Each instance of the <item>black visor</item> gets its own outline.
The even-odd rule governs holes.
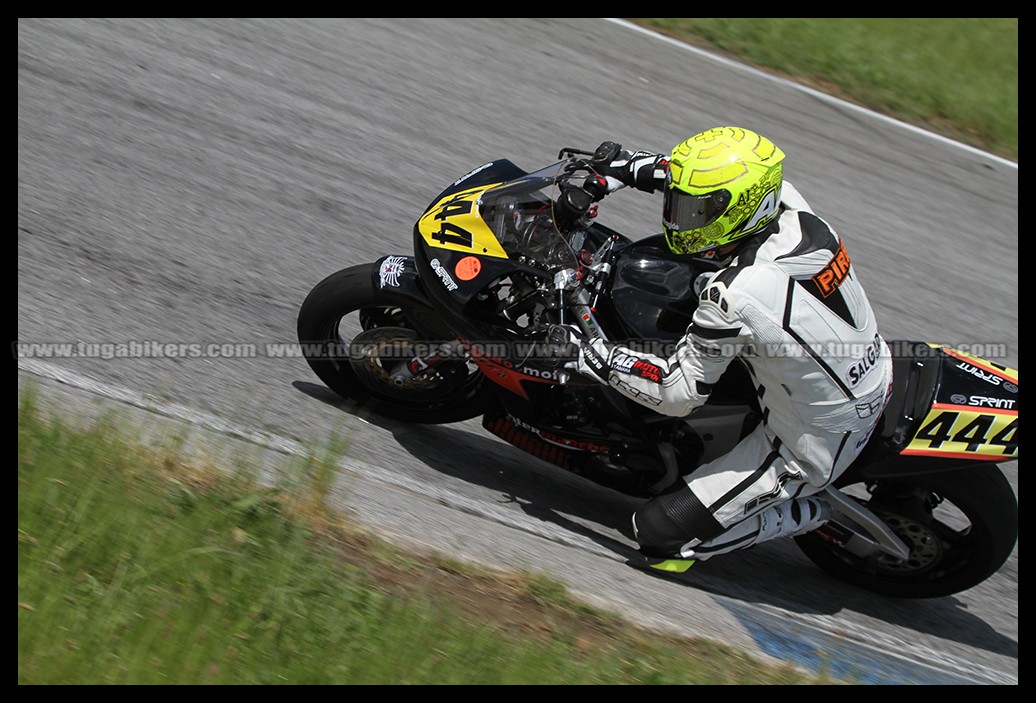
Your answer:
[[[663,206],[663,220],[667,227],[676,232],[699,229],[712,223],[724,213],[731,198],[729,191],[719,190],[700,196],[692,195],[675,188],[666,188]]]

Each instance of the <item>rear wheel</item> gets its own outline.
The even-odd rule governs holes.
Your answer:
[[[429,352],[432,346],[426,342],[444,340],[423,340],[402,309],[389,303],[374,284],[376,264],[364,264],[342,270],[330,275],[314,287],[301,306],[298,318],[298,337],[309,365],[321,380],[333,391],[377,414],[406,422],[437,424],[456,422],[480,416],[492,405],[494,397],[477,367],[463,358],[450,359],[438,365],[429,373],[403,379],[397,371],[415,355]]]
[[[1017,501],[1009,483],[997,466],[977,465],[960,471],[860,484],[843,488],[880,517],[911,549],[908,559],[900,561],[884,555],[861,558],[850,553],[821,536],[823,529],[795,538],[802,551],[821,568],[838,578],[877,593],[900,598],[931,598],[947,596],[976,586],[998,571],[1011,554],[1017,539]]]

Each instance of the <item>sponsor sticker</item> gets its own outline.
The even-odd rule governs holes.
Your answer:
[[[961,394],[954,394],[950,396],[951,403],[962,405],[1010,410],[1015,408],[1016,400],[1011,399],[978,395],[972,395],[968,396]]]
[[[620,352],[615,354],[614,358],[611,361],[611,368],[629,374],[637,358]]]
[[[466,256],[458,261],[454,270],[456,277],[462,281],[469,281],[475,278],[480,273],[482,266],[481,260],[474,256]]]
[[[386,286],[399,287],[399,276],[402,272],[404,267],[404,257],[400,256],[388,256],[382,263],[379,270],[380,287],[385,288]]]
[[[459,288],[457,284],[446,270],[441,264],[437,258],[433,258],[430,262],[431,267],[436,273],[448,291],[453,291]]]
[[[864,378],[875,366],[881,355],[881,345],[882,341],[880,335],[875,334],[874,339],[868,344],[863,353],[848,369],[846,377],[850,388],[853,388],[860,384]]]
[[[977,366],[964,362],[960,362],[956,367],[992,385],[997,386],[1001,385],[1004,379],[993,373],[986,372]]]
[[[463,175],[452,184],[453,188],[457,186],[465,180],[486,169],[493,165],[493,162],[488,162],[470,171]]]
[[[840,242],[834,256],[812,279],[817,285],[822,295],[827,298],[840,286],[848,274],[851,263],[843,243]]]

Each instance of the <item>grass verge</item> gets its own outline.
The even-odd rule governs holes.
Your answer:
[[[370,537],[326,503],[329,460],[316,455],[286,467],[283,486],[260,485],[241,468],[231,473],[135,438],[123,419],[112,414],[86,427],[42,414],[31,390],[20,396],[18,427],[18,684],[794,684],[829,683],[786,668],[768,666],[713,642],[666,637],[641,630],[571,599],[562,585],[533,574],[500,575],[438,558],[414,558]]]
[[[1012,160],[1018,159],[1018,18],[628,18],[641,25],[704,48],[716,49],[751,65],[772,70],[820,90]]]

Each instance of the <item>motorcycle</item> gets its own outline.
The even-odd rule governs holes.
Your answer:
[[[411,423],[453,423],[481,417],[482,426],[497,437],[543,460],[625,494],[645,499],[660,493],[700,465],[728,451],[761,421],[760,407],[745,363],[732,362],[704,405],[682,419],[664,416],[602,384],[569,373],[562,364],[566,354],[546,335],[552,323],[576,323],[589,338],[603,338],[668,357],[687,328],[698,301],[693,282],[717,266],[705,259],[671,254],[660,234],[635,241],[596,220],[602,182],[582,149],[563,148],[552,165],[527,173],[506,158],[486,163],[459,177],[433,200],[413,226],[414,255],[398,253],[333,272],[313,288],[300,307],[297,332],[308,365],[331,390],[379,415]],[[805,555],[828,574],[876,593],[903,598],[936,598],[970,589],[996,573],[1009,557],[1017,540],[1017,498],[997,463],[1018,459],[1018,371],[955,349],[919,341],[890,340],[894,367],[893,392],[872,435],[852,465],[819,495],[831,506],[832,519],[816,531],[793,538]]]

